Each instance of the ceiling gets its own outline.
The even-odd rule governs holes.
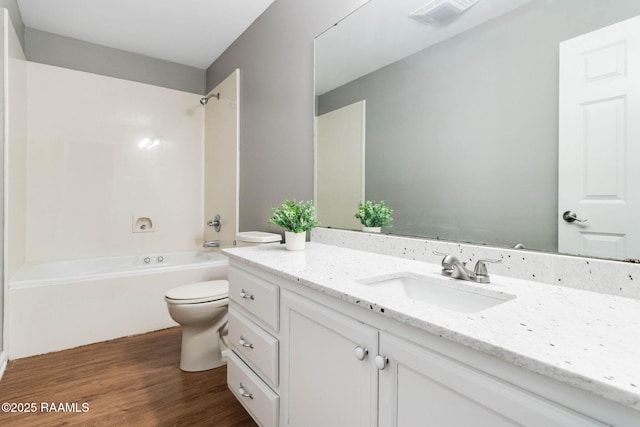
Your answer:
[[[320,95],[426,48],[455,36],[530,2],[532,0],[484,0],[480,1],[463,14],[447,23],[436,25],[426,25],[410,18],[409,15],[423,6],[429,4],[428,0],[390,0],[388,1],[371,1],[324,33],[316,41],[316,94]]]
[[[198,68],[205,69],[229,47],[274,0],[61,0],[17,0],[25,26],[35,29],[89,42]]]

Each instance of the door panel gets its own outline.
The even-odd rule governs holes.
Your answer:
[[[365,136],[365,117],[366,105],[364,100],[355,103],[319,116],[316,120],[316,192],[315,197],[316,201],[317,217],[321,225],[350,229],[357,229],[361,227],[359,221],[354,217],[359,202],[364,202]]]
[[[613,258],[640,258],[640,223],[636,220],[640,214],[640,143],[640,121],[631,119],[640,116],[640,16],[560,43],[559,164],[559,193],[558,252]],[[567,222],[561,217],[565,211],[574,211],[581,221]]]
[[[288,294],[283,300],[283,309],[288,320],[288,343],[286,350],[288,363],[282,365],[288,367],[287,379],[288,389],[288,425],[309,427],[320,426],[335,427],[333,426],[368,427],[377,424],[376,415],[377,387],[377,370],[371,361],[377,348],[378,330],[339,314],[311,301]],[[358,360],[353,349],[359,346],[369,349],[369,354],[362,360]]]

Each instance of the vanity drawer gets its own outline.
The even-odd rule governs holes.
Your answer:
[[[274,392],[232,351],[229,353],[227,367],[227,379],[228,387],[236,397],[253,417],[258,424],[265,426],[276,426],[278,418],[279,396]]]
[[[245,309],[268,327],[275,331],[279,331],[279,287],[265,280],[236,268],[230,268],[229,275],[229,299]]]
[[[269,380],[274,386],[278,386],[278,340],[269,334],[246,317],[241,314],[236,310],[230,307],[228,322],[228,337],[235,350],[242,358],[255,366],[265,378]]]

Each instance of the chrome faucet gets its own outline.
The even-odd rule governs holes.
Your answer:
[[[445,255],[441,262],[442,268],[441,275],[448,276],[457,279],[471,281],[481,283],[490,283],[490,277],[486,266],[486,262],[497,263],[502,263],[500,259],[496,260],[488,259],[480,259],[477,261],[473,271],[466,268],[466,263],[461,262],[458,258],[452,255],[434,251],[433,253],[437,255]]]
[[[219,240],[213,240],[211,241],[205,241],[203,245],[204,248],[213,248],[221,246]]]

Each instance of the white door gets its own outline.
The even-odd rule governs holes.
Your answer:
[[[285,367],[284,380],[287,389],[285,407],[285,425],[293,427],[336,427],[340,426],[359,427],[377,426],[376,414],[377,402],[377,370],[370,359],[376,354],[378,339],[377,330],[304,298],[288,293],[283,298],[283,330],[288,331],[287,344],[283,346],[285,353],[281,362]],[[354,350],[358,347],[369,351],[368,355],[362,353],[360,359]]]
[[[236,236],[238,225],[238,173],[239,157],[238,153],[239,141],[239,70],[236,70],[207,95],[212,95],[205,107],[205,128],[205,222],[213,220],[216,215],[220,215],[221,221],[220,232],[210,226],[205,227],[205,240],[220,240],[220,247],[231,247]]]
[[[619,259],[640,257],[640,16],[560,43],[559,161],[558,252]],[[573,212],[579,221],[565,220],[562,215],[568,211]]]
[[[330,112],[317,117],[316,126],[316,162],[315,197],[318,222],[323,226],[350,229],[361,229],[360,222],[354,216],[357,211],[358,203],[364,202],[365,144],[365,101],[363,100]]]

